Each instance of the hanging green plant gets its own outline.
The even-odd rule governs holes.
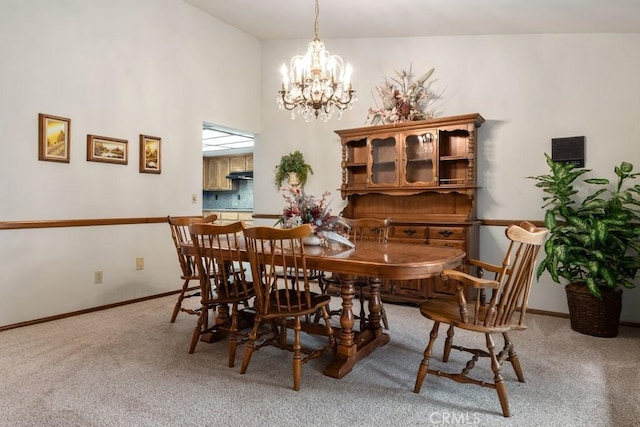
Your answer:
[[[312,166],[305,162],[303,155],[299,150],[297,150],[281,157],[280,163],[275,167],[275,183],[278,188],[281,188],[283,182],[288,179],[290,173],[296,173],[298,177],[300,187],[304,186],[307,181],[309,173],[313,174]]]

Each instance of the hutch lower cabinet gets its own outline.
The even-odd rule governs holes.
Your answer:
[[[391,218],[390,240],[412,243],[457,247],[465,250],[468,258],[478,258],[478,222],[476,216],[476,175],[477,130],[485,120],[476,113],[386,125],[372,126],[334,131],[341,137],[342,151],[341,197],[348,200],[343,215],[349,218]],[[453,293],[437,277],[429,279],[410,281],[383,281],[381,288],[382,299],[392,301],[420,302],[439,293]]]

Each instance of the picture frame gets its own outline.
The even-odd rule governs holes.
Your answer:
[[[39,113],[38,126],[39,131],[38,148],[38,160],[47,161],[70,163],[70,132],[71,120],[68,118]]]
[[[158,137],[140,134],[139,141],[140,139],[140,155],[139,172],[144,173],[161,174],[161,162],[162,158],[161,149],[161,138]]]
[[[87,161],[90,161],[128,165],[128,141],[126,140],[88,134],[87,137]]]

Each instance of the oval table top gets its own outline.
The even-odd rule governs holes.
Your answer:
[[[438,274],[445,269],[455,269],[461,265],[466,254],[460,249],[429,245],[423,245],[394,242],[381,243],[377,242],[357,242],[353,248],[332,242],[330,245],[310,246],[305,245],[305,251],[307,267],[312,269],[336,272],[341,274],[374,277],[382,279],[405,280],[427,278]],[[195,250],[192,244],[184,244],[181,249],[187,254],[194,255]],[[240,240],[240,251],[244,261],[248,261],[248,255],[244,247],[244,241]]]
[[[465,256],[465,252],[459,249],[437,246],[390,242],[385,243],[371,242],[358,242],[353,249],[341,245],[333,244],[328,247],[322,246],[305,246],[306,261],[309,268],[331,271],[344,274],[368,276],[383,279],[408,280],[412,279],[427,278],[438,274],[445,269],[452,269],[460,266]]]

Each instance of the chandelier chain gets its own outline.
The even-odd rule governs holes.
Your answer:
[[[319,32],[318,27],[319,29],[319,0],[315,0],[315,20],[314,25],[315,35],[315,39],[313,40],[319,40],[319,35],[318,37]]]

